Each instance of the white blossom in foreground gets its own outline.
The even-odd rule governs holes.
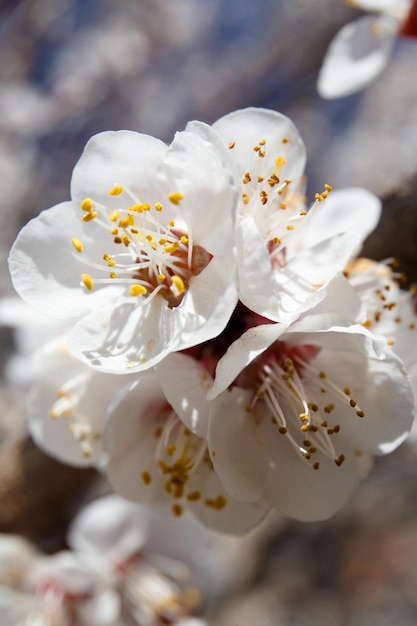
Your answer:
[[[228,496],[214,469],[207,447],[208,407],[206,396],[212,382],[208,372],[190,357],[180,354],[168,356],[157,368],[157,372],[145,372],[113,408],[108,421],[105,436],[105,444],[108,457],[106,468],[109,481],[116,493],[132,501],[155,504],[166,503],[170,505],[172,515],[180,518],[187,509],[208,527],[225,532],[238,533],[244,532],[259,522],[270,507],[260,499],[249,504],[236,501]]]
[[[323,299],[329,282],[342,271],[348,261],[353,258],[365,237],[373,230],[379,220],[380,201],[364,189],[347,189],[334,192],[328,184],[322,193],[316,195],[316,201],[308,211],[303,194],[306,153],[304,144],[295,126],[290,119],[279,113],[264,109],[250,108],[234,112],[218,120],[213,126],[230,150],[236,166],[236,175],[241,186],[241,198],[238,209],[236,224],[238,263],[239,298],[245,306],[268,319],[288,323]]]
[[[369,456],[390,453],[407,437],[413,421],[414,400],[410,384],[403,364],[382,339],[375,336],[359,324],[352,324],[335,314],[307,315],[288,328],[273,324],[253,327],[232,345],[218,364],[214,389],[208,394],[212,398],[208,438],[210,454],[216,471],[231,496],[242,502],[249,503],[263,499],[283,514],[304,521],[327,519],[341,508],[352,494],[369,463]]]
[[[384,69],[391,53],[396,35],[402,35],[417,36],[417,0],[349,0],[348,4],[361,9],[371,11],[377,14],[362,17],[344,26],[336,35],[329,47],[320,70],[317,85],[319,94],[324,98],[331,99],[349,95],[369,85]]]
[[[90,140],[73,172],[71,187],[72,201],[60,204],[40,214],[21,231],[12,249],[9,260],[11,276],[17,291],[26,301],[41,312],[53,317],[78,320],[69,337],[70,349],[84,362],[105,372],[122,373],[149,368],[172,351],[183,349],[216,336],[225,327],[237,302],[235,279],[234,218],[236,195],[228,153],[220,143],[202,138],[214,134],[208,126],[201,133],[184,131],[177,134],[169,147],[156,138],[129,131],[108,132],[97,135]],[[205,125],[196,123],[196,130]]]

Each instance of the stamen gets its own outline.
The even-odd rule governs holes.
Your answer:
[[[76,238],[72,238],[71,241],[72,244],[75,249],[78,253],[81,253],[83,250],[83,246],[80,240]]]

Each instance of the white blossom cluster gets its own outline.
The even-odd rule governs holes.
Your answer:
[[[115,492],[134,502],[168,505],[174,517],[182,517],[187,509],[210,528],[229,533],[243,533],[260,522],[271,508],[301,521],[323,520],[333,515],[346,503],[371,465],[371,458],[395,450],[410,433],[415,409],[410,375],[417,359],[417,333],[413,291],[402,290],[394,261],[376,262],[358,257],[363,241],[379,222],[380,200],[362,188],[334,190],[327,183],[309,206],[305,197],[305,146],[293,122],[284,115],[270,110],[251,108],[230,113],[210,126],[192,121],[168,146],[154,137],[130,131],[104,132],[90,139],[72,174],[71,200],[46,210],[22,229],[10,253],[9,264],[13,284],[20,296],[38,312],[60,321],[49,325],[51,340],[30,357],[33,378],[29,400],[32,434],[40,447],[67,463],[80,466],[94,465],[104,472]]]
[[[207,626],[205,622],[189,615],[199,606],[201,599],[199,590],[191,586],[192,567],[186,563],[188,556],[184,553],[185,562],[165,556],[163,542],[159,537],[159,554],[149,550],[150,525],[157,526],[162,522],[156,518],[152,519],[148,512],[115,496],[106,496],[91,503],[79,512],[68,532],[68,548],[51,556],[40,552],[33,544],[17,535],[0,535],[0,619],[2,624],[17,626],[158,626],[169,624],[179,626]],[[192,526],[189,536],[188,555],[192,552],[193,539],[198,539]]]

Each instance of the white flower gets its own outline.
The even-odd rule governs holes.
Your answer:
[[[195,584],[196,566],[188,567],[192,555],[198,545],[200,560],[204,552],[204,543],[207,539],[204,529],[192,523],[191,518],[183,519],[186,534],[182,536],[183,523],[178,528],[173,519],[166,520],[142,506],[127,502],[114,494],[92,502],[81,511],[71,525],[67,541],[79,559],[100,577],[106,580],[109,587],[117,591],[120,601],[121,614],[127,609],[137,623],[146,626],[155,626],[166,620],[173,624],[185,616],[200,603],[201,596],[197,589],[192,589],[188,586],[191,581]],[[149,544],[153,535],[157,536],[156,550]],[[181,555],[181,540],[184,548]],[[196,567],[204,567],[201,563]]]
[[[132,382],[133,376],[117,376],[96,372],[77,359],[69,352],[65,335],[60,335],[46,345],[32,356],[30,362],[35,368],[34,380],[28,395],[29,429],[35,441],[39,447],[62,462],[76,466],[99,466],[103,463],[102,434],[105,424],[108,406],[122,388]]]
[[[264,499],[283,514],[304,521],[327,519],[340,509],[351,495],[369,461],[367,456],[385,454],[395,449],[406,437],[411,427],[414,410],[413,394],[403,364],[381,339],[374,336],[362,326],[350,323],[336,315],[317,314],[306,316],[288,328],[275,324],[253,327],[232,345],[218,364],[214,389],[208,394],[212,399],[208,437],[210,453],[215,469],[230,495],[242,502],[248,503]]]
[[[200,135],[188,131],[177,133],[170,147],[155,138],[130,131],[108,132],[97,135],[90,140],[73,173],[71,187],[72,201],[60,204],[40,214],[21,231],[12,249],[9,262],[12,279],[19,294],[38,310],[53,317],[79,320],[69,338],[71,350],[83,361],[103,371],[121,373],[149,368],[170,352],[186,348],[217,335],[227,323],[237,301],[235,281],[235,254],[233,237],[236,190],[232,177],[228,153],[219,143],[202,138],[214,134],[208,126]],[[205,125],[196,123],[195,129]]]
[[[108,460],[106,468],[109,481],[116,492],[129,500],[146,503],[170,503],[173,516],[179,517],[188,509],[208,527],[227,532],[244,532],[261,520],[269,508],[261,499],[248,505],[229,498],[213,467],[207,448],[208,404],[205,396],[212,383],[211,378],[205,369],[191,358],[181,354],[168,356],[157,368],[157,372],[144,373],[114,407],[107,424],[105,438]]]
[[[362,9],[377,12],[377,15],[364,16],[344,26],[336,35],[330,45],[325,57],[319,74],[317,87],[320,95],[324,98],[330,99],[349,95],[365,87],[380,74],[386,65],[392,50],[395,36],[399,34],[417,35],[417,3],[412,0],[350,0],[349,4]]]
[[[393,270],[389,262],[378,262],[363,258],[359,258],[349,264],[345,270],[345,275],[361,299],[363,306],[363,311],[360,320],[365,327],[371,329],[373,333],[384,337],[388,346],[400,357],[408,370],[417,364],[417,317],[414,300],[415,286],[409,291],[400,288],[398,281],[403,275]],[[396,263],[391,261],[394,268]]]
[[[296,128],[290,119],[276,112],[262,109],[249,108],[231,113],[217,121],[213,126],[228,147],[236,165],[236,175],[240,180],[242,194],[237,216],[236,233],[238,262],[239,299],[250,309],[271,320],[288,323],[319,302],[325,295],[329,281],[342,271],[347,262],[352,258],[363,240],[376,225],[380,214],[380,201],[374,196],[363,189],[348,189],[331,193],[329,184],[321,194],[317,194],[315,204],[307,212],[303,193],[304,181],[305,147]]]

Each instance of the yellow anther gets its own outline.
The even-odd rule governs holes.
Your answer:
[[[327,191],[323,191],[321,195],[322,199],[326,199],[328,197],[328,193]]]
[[[221,495],[220,495],[213,499],[206,499],[205,501],[205,505],[210,508],[217,510],[221,510],[226,506],[227,502],[225,498]]]
[[[154,205],[155,210],[159,212],[162,211],[163,207],[163,206],[160,202],[156,202]]]
[[[168,456],[172,456],[176,450],[176,446],[173,444],[169,444],[171,445],[166,446],[166,452]]]
[[[228,147],[230,148],[228,149],[233,149],[235,147],[235,143],[233,140],[232,142],[230,142]]]
[[[92,198],[86,198],[81,202],[80,207],[83,211],[87,211],[89,212],[91,211],[93,207],[93,203],[91,199]]]
[[[295,226],[291,224],[287,225],[287,230],[292,231],[290,230],[294,230]]]
[[[183,508],[178,504],[176,503],[172,505],[172,511],[174,515],[174,516],[179,517],[182,515],[183,512]]]
[[[273,243],[277,245],[281,243],[281,239],[278,237],[274,237],[272,241]]]
[[[149,242],[152,241],[153,237],[151,234],[147,234],[146,237],[146,238]]]
[[[83,222],[89,222],[93,220],[97,217],[98,213],[96,212],[90,211],[92,212],[86,212],[81,218]]]
[[[280,203],[279,206],[280,209],[285,210],[287,207],[286,203]]]
[[[299,415],[299,419],[303,422],[309,421],[308,420],[309,418],[307,414],[305,413],[300,413]]]
[[[257,179],[259,183],[263,182],[264,178],[264,177],[259,175]]]
[[[350,395],[351,391],[349,387],[345,387],[344,389],[344,393],[347,395]]]
[[[260,146],[259,145],[255,145],[254,147],[253,145],[253,151],[258,152],[259,152],[260,148]]]
[[[163,281],[167,278],[166,277],[163,273],[159,273],[161,274],[158,274],[158,279],[159,281]]]
[[[176,251],[179,245],[180,244],[176,241],[174,241],[174,242],[164,247],[164,251],[170,254]]]
[[[170,219],[168,223],[169,228],[170,227],[174,227],[175,225],[175,223],[173,219]]]
[[[110,231],[111,234],[115,236],[116,235],[118,234],[118,228],[116,227],[114,228]]]
[[[114,272],[110,272],[109,274],[109,278],[113,279],[117,278],[117,274]]]
[[[357,416],[361,418],[363,418],[365,415],[364,411],[360,410],[357,410],[356,413]]]
[[[178,205],[181,200],[183,199],[183,195],[181,193],[177,192],[173,192],[168,195],[168,197],[169,201],[175,205]]]
[[[266,140],[265,139],[261,139],[259,142],[259,145],[264,146],[266,144]]]
[[[179,293],[183,293],[185,290],[185,285],[183,281],[179,276],[175,275],[174,274],[171,278],[171,280],[173,284],[178,292]]]
[[[307,215],[307,211],[303,209],[299,212],[300,217],[301,216],[303,216]]]
[[[126,247],[128,247],[130,243],[130,240],[128,236],[127,235],[123,235],[122,240],[122,241]]]
[[[89,291],[91,291],[92,290],[94,286],[94,282],[91,276],[90,275],[85,273],[81,275],[81,280],[84,285],[87,289]]]
[[[242,195],[242,199],[244,204],[248,204],[249,200],[249,198],[248,194],[244,193]]]
[[[288,143],[289,140],[288,137],[283,137],[281,140],[281,142],[285,144]]]
[[[300,429],[302,432],[306,432],[308,431],[308,427],[306,425],[302,425],[300,428]]]
[[[120,215],[120,213],[118,210],[114,210],[110,213],[109,218],[109,220],[112,222],[116,222],[118,219]]]
[[[195,491],[190,493],[186,496],[189,501],[196,501],[200,499],[201,498],[201,494],[199,491]]]
[[[146,471],[143,471],[141,475],[143,483],[147,486],[152,482],[152,478],[150,473]]]
[[[388,343],[386,344],[390,346],[394,345],[394,341],[392,339],[388,339],[386,343]]]
[[[107,263],[108,267],[113,267],[117,264],[116,263],[113,258],[112,260],[111,258],[107,260]]]
[[[132,284],[129,288],[129,294],[134,297],[145,295],[147,292],[147,288],[140,284]]]
[[[283,156],[279,156],[275,158],[275,166],[274,173],[277,174],[282,167],[286,164],[286,160]]]
[[[333,190],[332,186],[326,183],[324,186],[324,188],[327,190],[325,191],[331,192]]]
[[[187,244],[188,242],[188,237],[184,235],[183,234],[180,238],[180,240],[183,244]]]
[[[81,253],[83,250],[83,246],[81,242],[78,238],[72,238],[71,241],[72,244],[75,249],[78,253]]]
[[[135,223],[133,215],[128,215],[120,220],[119,225],[122,228],[128,228],[126,227],[131,226],[135,225]]]
[[[119,184],[115,184],[108,192],[108,195],[112,196],[116,196],[121,194],[124,190],[123,186]]]
[[[137,212],[142,213],[143,211],[143,205],[141,204],[135,204],[128,208],[128,211]]]
[[[166,244],[167,242],[166,238],[162,238],[162,236],[158,241],[159,244],[162,245]]]
[[[142,207],[143,211],[150,211],[151,208],[149,204],[148,203],[144,203],[143,205],[142,203]]]

